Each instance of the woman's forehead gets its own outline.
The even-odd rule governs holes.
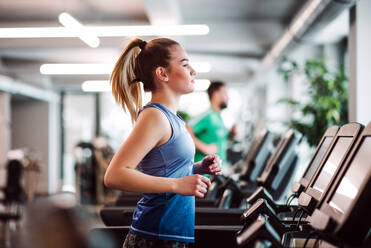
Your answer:
[[[182,62],[182,60],[187,59],[188,61],[188,56],[183,48],[184,47],[182,47],[178,45],[175,45],[170,48],[170,53],[171,59],[178,60],[180,62]]]

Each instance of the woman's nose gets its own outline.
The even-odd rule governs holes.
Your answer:
[[[190,74],[193,75],[191,76],[196,75],[196,71],[194,70],[192,66],[190,66],[191,69]]]

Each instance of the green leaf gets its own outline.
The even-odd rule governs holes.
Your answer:
[[[295,106],[300,105],[300,102],[297,101],[291,98],[283,98],[279,99],[276,103],[286,103],[292,106]]]
[[[315,59],[306,61],[302,70],[296,62],[284,57],[281,63],[286,63],[284,67],[279,70],[285,81],[288,81],[293,72],[306,75],[306,83],[308,86],[307,94],[311,99],[310,103],[304,104],[298,100],[287,98],[280,99],[277,103],[287,104],[292,107],[294,112],[300,111],[303,116],[310,117],[313,121],[309,124],[302,120],[289,120],[288,125],[302,134],[311,146],[316,146],[323,134],[329,126],[336,124],[341,125],[348,122],[348,79],[345,73],[344,65],[341,65],[338,71],[334,72],[330,72],[325,59]],[[291,67],[287,66],[287,62],[291,63]]]

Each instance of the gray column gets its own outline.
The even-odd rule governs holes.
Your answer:
[[[62,183],[60,176],[61,167],[60,158],[61,156],[60,151],[61,139],[60,106],[60,102],[49,102],[48,131],[48,149],[49,153],[48,160],[48,193],[51,194],[58,192],[61,188]]]
[[[10,102],[11,98],[10,94],[3,92],[0,91],[0,168],[4,168],[6,162],[7,152],[8,152],[10,148],[11,136],[10,123],[11,125],[11,119]]]
[[[371,121],[371,71],[370,67],[371,57],[371,46],[370,48],[371,40],[371,1],[367,0],[361,0],[350,10],[350,20],[349,43],[348,47],[349,53],[350,70],[349,101],[349,121],[356,121],[365,124]]]

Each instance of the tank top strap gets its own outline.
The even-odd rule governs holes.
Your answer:
[[[138,115],[145,109],[151,107],[155,108],[159,110],[164,113],[168,120],[169,120],[171,127],[173,131],[173,135],[171,136],[177,135],[179,126],[179,122],[183,122],[183,121],[178,115],[173,113],[167,108],[163,105],[158,103],[152,103],[145,105],[140,111],[139,109]]]

